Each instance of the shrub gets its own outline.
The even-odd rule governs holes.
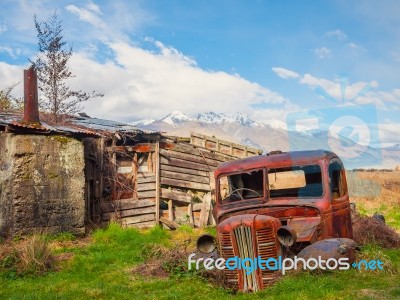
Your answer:
[[[48,245],[47,241],[41,236],[35,234],[30,237],[23,243],[19,246],[17,250],[18,254],[18,273],[23,274],[27,274],[40,275],[45,273],[53,268],[54,264],[54,258]]]

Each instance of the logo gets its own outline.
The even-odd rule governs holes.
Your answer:
[[[300,111],[287,114],[287,125],[290,149],[293,151],[304,147],[304,140],[308,141],[319,148],[329,150],[337,154],[342,159],[344,164],[347,169],[372,167],[377,166],[382,162],[380,147],[377,113],[375,106],[371,104],[362,105],[354,104],[355,99],[365,94],[370,89],[369,84],[364,87],[351,99],[345,99],[347,83],[347,77],[341,77],[339,80],[341,95],[341,100],[337,100],[332,97],[321,87],[317,87],[316,93],[329,101],[338,103],[337,105],[329,108]]]
[[[358,262],[355,262],[350,265],[349,258],[346,257],[337,259],[331,258],[325,260],[318,256],[318,258],[310,258],[306,259],[295,256],[291,258],[284,258],[281,256],[274,258],[263,259],[259,256],[255,258],[241,258],[236,256],[228,259],[220,258],[216,259],[210,258],[203,258],[193,259],[197,255],[193,253],[188,256],[188,269],[191,270],[193,268],[197,270],[201,269],[202,267],[207,270],[212,270],[215,268],[221,270],[227,269],[230,270],[243,270],[248,275],[254,272],[258,269],[262,270],[279,271],[284,275],[290,270],[295,270],[299,269],[308,270],[313,270],[317,269],[324,270],[347,270],[352,267],[359,270],[383,270],[383,262],[379,260],[362,260]]]

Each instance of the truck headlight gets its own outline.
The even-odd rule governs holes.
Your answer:
[[[288,226],[284,225],[285,226],[281,226],[277,231],[277,238],[278,240],[283,246],[288,247],[292,246],[296,241],[297,239],[297,235],[295,231],[295,230]]]

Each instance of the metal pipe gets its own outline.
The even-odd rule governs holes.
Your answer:
[[[38,97],[37,76],[36,71],[32,65],[30,68],[24,71],[24,113],[23,122],[28,123],[36,123],[40,124],[38,104]]]

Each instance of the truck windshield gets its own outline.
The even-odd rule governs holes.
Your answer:
[[[254,170],[249,172],[220,177],[219,182],[219,198],[222,204],[226,204],[242,200],[262,198],[264,197],[264,174],[263,170]]]
[[[294,166],[287,168],[268,169],[268,183],[270,198],[285,198],[290,197],[307,198],[322,197],[323,193],[321,169],[319,165],[308,165],[304,166]]]

